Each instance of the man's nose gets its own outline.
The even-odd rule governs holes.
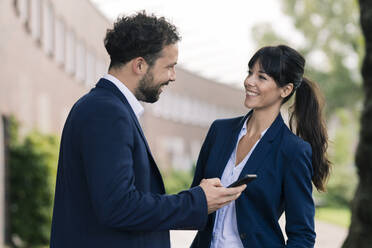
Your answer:
[[[176,72],[174,67],[170,72],[170,75],[169,80],[171,81],[175,81],[176,79]]]

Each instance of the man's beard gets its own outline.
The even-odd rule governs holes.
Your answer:
[[[153,74],[149,71],[146,72],[146,73],[140,81],[138,86],[135,90],[135,96],[138,100],[150,103],[152,103],[156,102],[159,98],[160,92],[160,88],[165,85],[169,85],[169,81],[163,83],[155,84]]]

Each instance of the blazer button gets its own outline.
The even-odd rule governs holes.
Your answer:
[[[240,237],[243,241],[246,237],[246,233],[241,233],[240,236]]]

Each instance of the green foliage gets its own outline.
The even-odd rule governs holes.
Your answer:
[[[327,207],[323,207],[321,208],[317,208],[315,218],[319,220],[337,225],[345,228],[349,227],[351,220],[351,212],[349,208],[343,208]]]
[[[9,158],[9,201],[10,223],[10,233],[13,247],[42,247],[49,244],[50,231],[52,212],[54,187],[54,183],[56,171],[56,166],[58,155],[58,140],[53,136],[42,134],[36,131],[30,132],[21,142],[18,133],[18,126],[13,118],[9,127],[10,133]]]
[[[163,177],[167,195],[168,194],[176,194],[180,192],[181,191],[189,189],[193,179],[194,174],[194,170],[187,171],[171,170],[164,173],[164,177]]]
[[[349,207],[354,194],[357,183],[357,174],[354,165],[354,151],[356,148],[357,140],[354,134],[359,128],[354,119],[358,119],[349,111],[344,109],[336,111],[336,112],[331,122],[334,129],[331,135],[333,136],[329,151],[330,159],[332,161],[333,165],[331,176],[328,183],[327,188],[328,189],[326,194],[316,194],[317,199],[326,205],[330,206]]]

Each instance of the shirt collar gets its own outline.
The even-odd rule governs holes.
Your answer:
[[[144,109],[143,107],[134,95],[125,85],[125,84],[115,77],[109,74],[107,74],[102,77],[107,80],[108,80],[114,84],[122,93],[125,97],[129,103],[131,107],[138,119],[140,118],[144,111]]]
[[[242,137],[243,136],[247,133],[247,128],[246,128],[248,120],[250,119],[251,115],[249,117],[248,115],[248,119],[247,117],[244,123],[240,133]],[[260,139],[262,138],[269,128],[265,129],[262,133],[261,131],[261,135]]]

